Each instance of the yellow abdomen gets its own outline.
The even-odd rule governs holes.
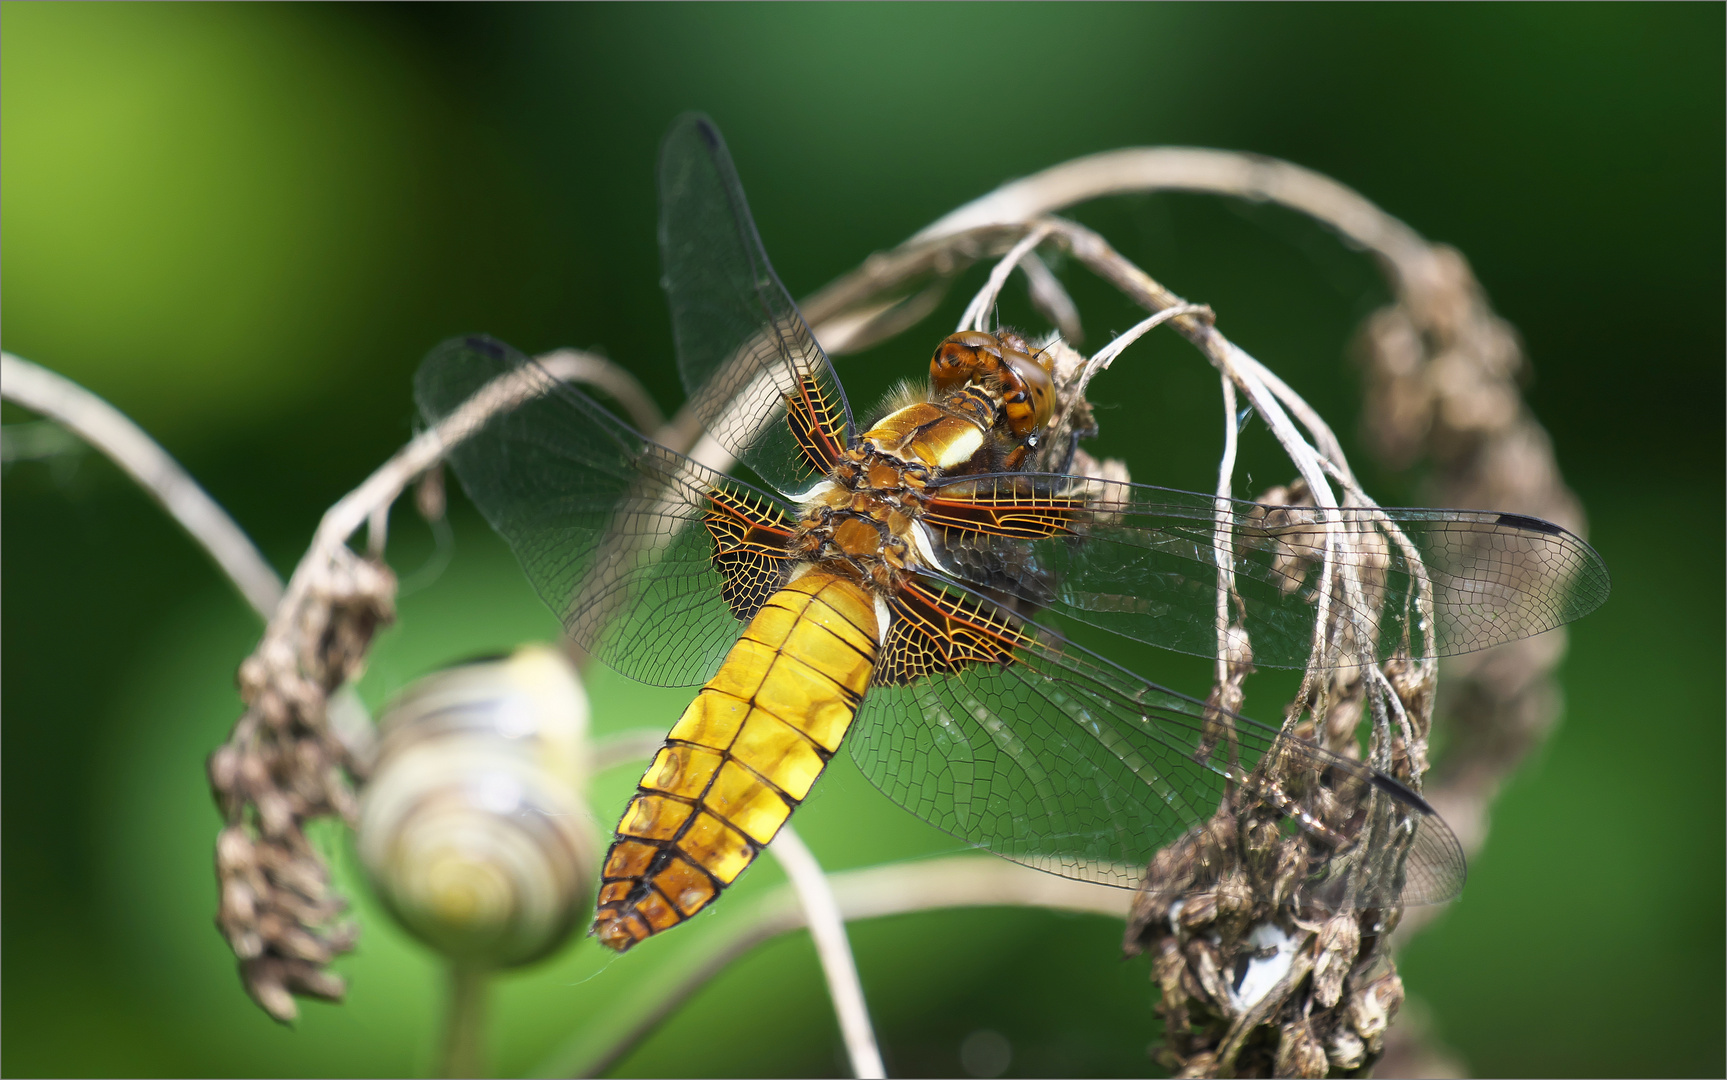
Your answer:
[[[622,817],[605,863],[594,933],[606,945],[620,951],[697,913],[738,876],[802,801],[839,745],[869,684],[879,645],[879,620],[872,596],[855,581],[818,569],[810,571],[770,598],[670,733]]]

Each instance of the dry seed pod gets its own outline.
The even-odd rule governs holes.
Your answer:
[[[597,875],[598,839],[586,806],[588,703],[575,673],[561,654],[542,646],[527,646],[506,657],[464,664],[424,677],[401,693],[380,716],[381,739],[375,772],[363,793],[357,846],[368,876],[391,911],[417,938],[460,964],[505,968],[540,958],[558,947],[592,907],[591,886]]]

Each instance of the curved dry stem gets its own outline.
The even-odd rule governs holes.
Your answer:
[[[281,579],[238,525],[165,450],[119,410],[71,380],[9,353],[0,354],[0,395],[53,420],[108,456],[160,503],[213,560],[261,619],[268,620],[284,592]]]
[[[1419,234],[1347,186],[1311,170],[1266,156],[1203,148],[1155,147],[1109,151],[1069,161],[1007,184],[945,216],[916,234],[906,246],[944,239],[958,234],[1022,223],[1102,196],[1163,191],[1187,191],[1273,202],[1307,214],[1337,230],[1346,240],[1381,255],[1395,273],[1394,285],[1419,289],[1441,276],[1433,261],[1433,249]]]
[[[1053,323],[1068,342],[1076,344],[1083,340],[1084,332],[1077,307],[1060,281],[1033,250],[1027,253],[1020,262],[1020,267],[1026,276],[1030,298],[1035,308]]]
[[[534,1076],[599,1076],[617,1064],[727,966],[767,941],[805,926],[805,912],[789,884],[739,910],[715,916],[716,927],[686,953],[614,1003],[529,1073]],[[842,917],[847,921],[964,907],[1019,906],[1125,918],[1130,895],[1122,890],[1056,877],[990,856],[966,855],[829,874],[827,879]]]
[[[1062,412],[1049,426],[1052,431],[1061,429],[1067,414],[1084,404],[1090,381],[1099,373],[1108,369],[1119,354],[1151,330],[1178,317],[1187,316],[1208,320],[1212,318],[1212,311],[1208,306],[1181,303],[1158,310],[1117,337],[1085,361],[1072,387],[1067,391],[1061,404]]]
[[[640,431],[654,431],[664,423],[663,414],[642,385],[628,370],[600,355],[568,348],[563,348],[539,355],[535,361],[559,379],[598,389],[615,400]]]
[[[885,1080],[886,1073],[864,998],[863,991],[841,913],[833,891],[818,861],[788,821],[767,848],[790,878],[817,951],[854,1076],[864,1080]]]
[[[436,425],[411,440],[356,488],[326,511],[309,548],[290,579],[283,602],[266,633],[266,641],[290,635],[296,607],[302,603],[332,562],[340,560],[346,552],[346,541],[377,513],[388,508],[417,477],[442,460],[447,451],[484,426],[494,415],[514,409],[549,390],[559,382],[608,380],[599,384],[610,392],[617,368],[606,358],[569,349],[543,356],[537,365],[512,371],[493,380]]]
[[[446,965],[447,981],[443,1036],[437,1076],[450,1078],[486,1076],[485,1032],[490,973],[483,968],[451,962]]]
[[[985,329],[985,318],[994,307],[1002,288],[1012,272],[1053,229],[1051,223],[1042,223],[1035,226],[1011,248],[992,270],[985,284],[969,303],[956,328],[956,333],[968,330],[980,331]]]
[[[1238,449],[1240,424],[1238,420],[1235,383],[1225,374],[1220,376],[1224,417],[1224,448],[1219,465],[1215,507],[1216,511],[1213,553],[1218,569],[1216,606],[1218,635],[1215,668],[1215,684],[1220,687],[1228,684],[1231,673],[1229,630],[1231,603],[1240,604],[1235,582],[1234,563],[1229,553],[1233,550],[1233,475]]]

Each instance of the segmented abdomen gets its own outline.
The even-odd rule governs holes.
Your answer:
[[[773,595],[751,621],[713,679],[705,685],[669,735],[623,815],[604,865],[594,933],[605,944],[620,951],[689,917],[707,905],[748,866],[805,797],[840,743],[869,684],[880,640],[874,599],[856,582],[816,568]]]

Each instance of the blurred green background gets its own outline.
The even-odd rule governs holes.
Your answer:
[[[1478,1075],[1720,1075],[1723,1070],[1723,7],[919,6],[90,6],[7,3],[0,10],[0,173],[6,349],[79,379],[155,433],[287,573],[324,510],[411,434],[410,376],[423,353],[451,333],[486,330],[526,350],[595,346],[632,368],[669,411],[679,402],[654,243],[653,156],[673,115],[700,107],[726,132],[778,271],[801,296],[999,182],[1087,152],[1133,144],[1189,144],[1263,151],[1327,172],[1470,259],[1497,308],[1521,330],[1537,374],[1528,391],[1616,579],[1611,603],[1573,630],[1562,727],[1505,791],[1466,894],[1410,947],[1401,970],[1439,1037]],[[4,478],[3,1006],[6,1074],[331,1075],[424,1073],[434,1064],[438,971],[353,884],[365,928],[345,1006],[309,1005],[293,1030],[275,1026],[245,998],[216,930],[210,844],[218,825],[201,766],[239,713],[232,674],[260,627],[210,565],[114,467],[93,455],[11,466]],[[854,927],[862,976],[895,1074],[961,1075],[960,1043],[981,1028],[1008,1035],[1014,1075],[1130,1075],[1153,1071],[1144,1051],[1157,1034],[1146,962],[1119,960],[1119,923],[994,910],[908,917]],[[1345,347],[1356,323],[1387,297],[1369,262],[1295,214],[1188,195],[1100,203],[1080,215],[1177,292],[1214,305],[1226,330],[1349,431],[1360,399]],[[823,1075],[844,1067],[814,953],[800,934],[739,963],[618,1068],[623,1075]],[[453,564],[403,603],[362,687],[372,703],[439,663],[554,632],[506,551],[457,497]],[[1205,488],[1216,452],[1214,376],[1171,336],[1100,380],[1105,452],[1127,457],[1139,481]],[[589,941],[499,986],[492,1033],[496,1069],[521,1073],[685,947],[672,938],[609,963]],[[800,814],[800,830],[835,869],[955,848],[839,767]],[[921,366],[961,299],[917,333],[838,367],[860,405]],[[642,690],[604,673],[591,684],[601,730],[674,715],[688,693]],[[1101,290],[1079,287],[1093,346],[1138,317]],[[400,513],[390,555],[410,575],[433,549],[426,528]],[[1153,678],[1201,689],[1203,672],[1150,654],[1133,658]],[[628,768],[604,776],[595,812],[608,827],[634,778]],[[1377,475],[1382,501],[1412,497],[1414,477]],[[736,891],[761,893],[780,879],[765,862]],[[351,884],[354,856],[333,831],[326,846]]]

